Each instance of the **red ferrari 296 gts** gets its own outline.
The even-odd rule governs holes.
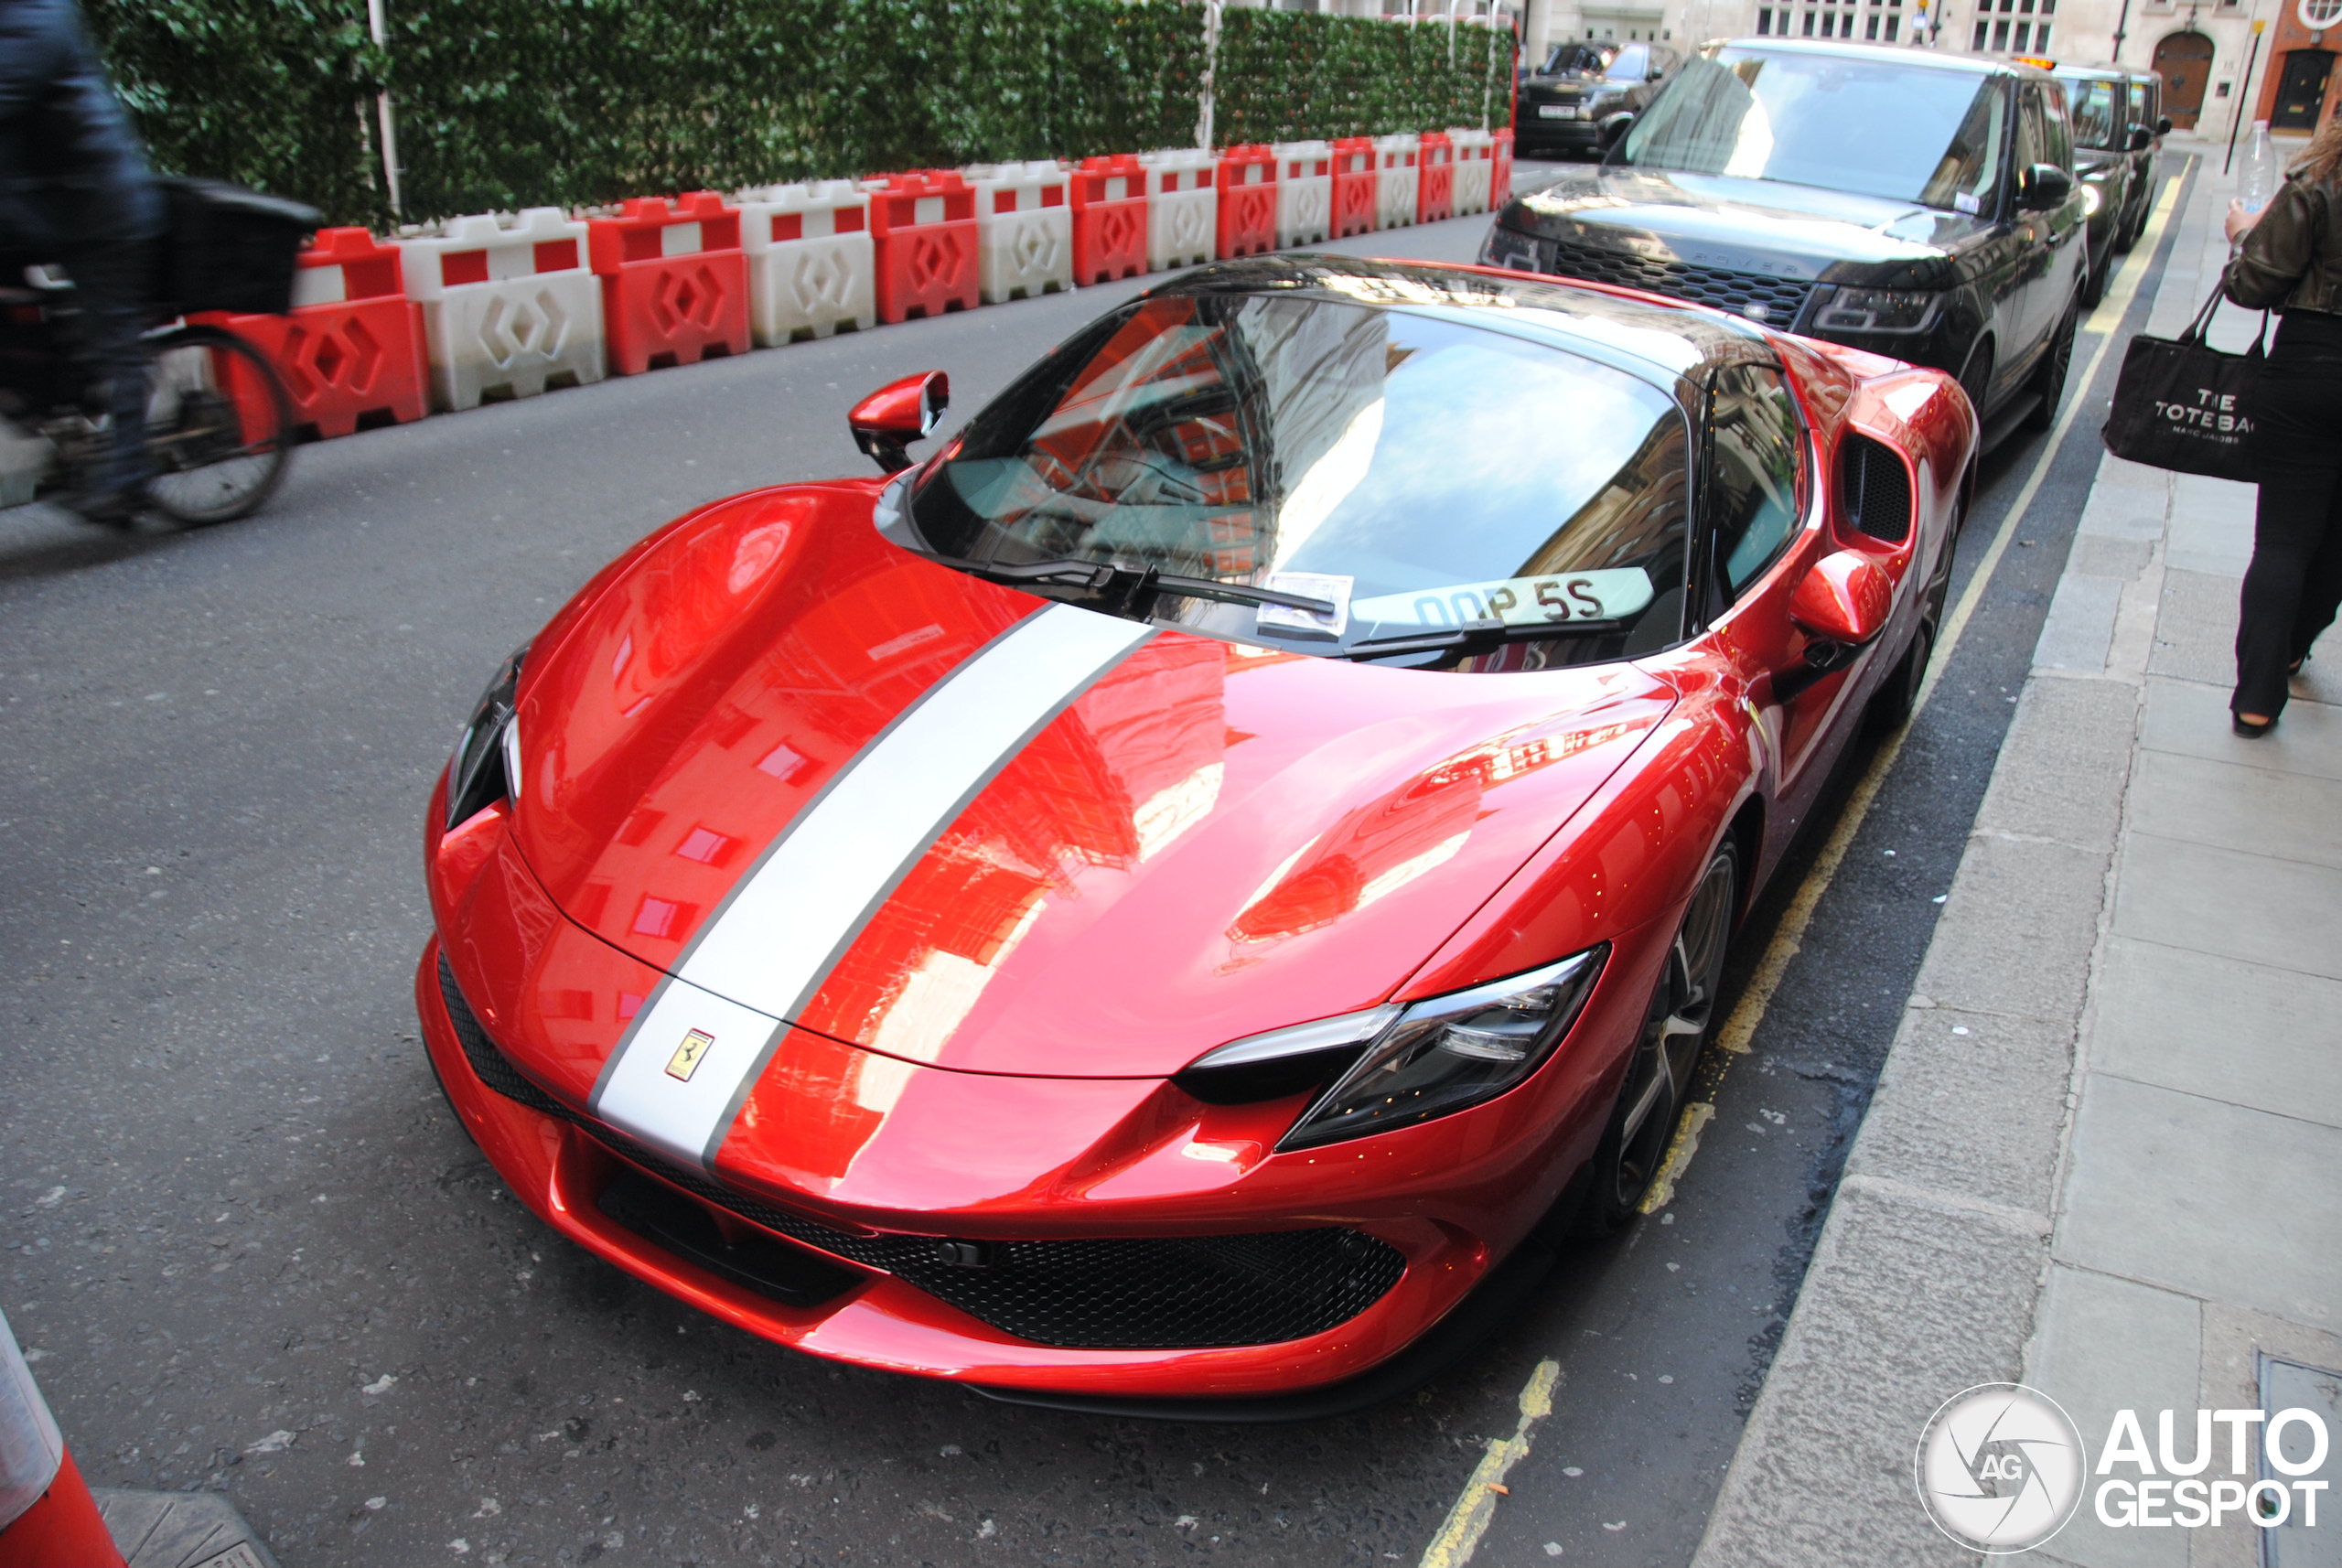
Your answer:
[[[1715,1006],[1727,941],[1852,734],[1906,716],[1931,652],[1977,442],[1973,413],[1952,379],[1657,298],[1486,270],[1299,256],[1205,268],[1109,312],[1036,365],[923,464],[906,454],[942,410],[940,373],[883,389],[851,415],[885,477],[780,486],[708,505],[660,530],[599,574],[495,677],[431,803],[425,855],[437,935],[423,954],[416,993],[432,1063],[485,1155],[539,1217],[577,1244],[709,1314],[814,1356],[964,1381],[995,1396],[1098,1409],[1304,1413],[1366,1403],[1421,1375],[1570,1235],[1627,1225],[1662,1163]]]

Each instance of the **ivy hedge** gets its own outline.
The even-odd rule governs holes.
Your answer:
[[[407,220],[532,205],[579,206],[650,193],[1053,156],[1069,157],[1193,143],[1206,62],[1202,6],[1160,0],[391,0],[388,44],[371,43],[363,0],[84,0],[123,93],[163,170],[216,177],[310,201],[336,221],[385,228],[392,221],[374,141],[374,94],[392,93]],[[1217,138],[1223,143],[1369,134],[1503,120],[1511,61],[1509,33],[1284,12],[1226,11],[1214,77]]]

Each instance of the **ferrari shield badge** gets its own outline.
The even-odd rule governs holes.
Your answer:
[[[687,1033],[671,1056],[665,1069],[669,1076],[688,1082],[713,1044],[713,1036],[702,1030],[693,1029]]]

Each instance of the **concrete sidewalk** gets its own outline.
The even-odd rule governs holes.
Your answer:
[[[1914,1484],[1914,1449],[1935,1408],[1974,1383],[2023,1380],[2063,1404],[2096,1462],[2118,1409],[2137,1410],[2152,1446],[2161,1410],[2175,1411],[2181,1455],[2193,1450],[2197,1409],[2263,1409],[2261,1355],[2330,1369],[2342,1363],[2342,638],[2326,638],[2274,736],[2248,743],[2227,727],[2238,590],[2252,543],[2252,488],[2167,474],[2107,457],[2102,463],[1972,835],[1767,1381],[1725,1480],[1697,1560],[1703,1568],[1974,1562],[1924,1514]],[[2093,1515],[2094,1476],[2073,1523],[2031,1558],[2090,1567],[2260,1563],[2263,1532],[2232,1514],[2221,1529],[2110,1529]],[[2218,222],[2235,187],[2208,146],[2147,329],[2175,336],[2212,287],[2228,251]],[[2342,1562],[2342,1506],[2330,1492],[2315,1535],[2272,1531],[2273,1563]],[[2240,347],[2259,320],[2225,308],[2214,340]]]

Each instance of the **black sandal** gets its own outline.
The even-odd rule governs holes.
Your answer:
[[[2276,726],[2277,719],[2272,717],[2257,724],[2249,722],[2240,714],[2232,713],[2232,729],[2238,736],[2251,739],[2261,738]]]

